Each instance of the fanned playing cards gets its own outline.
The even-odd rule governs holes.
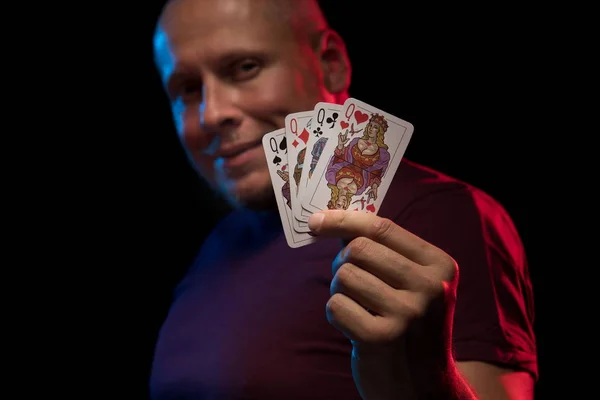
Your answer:
[[[280,215],[288,246],[295,248],[312,243],[319,239],[309,233],[308,219],[312,213],[327,209],[340,209],[367,212],[377,214],[407,147],[414,129],[412,124],[355,98],[350,98],[342,105],[318,102],[313,110],[289,114],[285,121],[285,127],[264,135],[263,144]]]

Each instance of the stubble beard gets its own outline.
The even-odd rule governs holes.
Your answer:
[[[225,194],[230,205],[232,207],[236,209],[248,209],[256,211],[270,211],[277,208],[276,200],[272,191],[263,190],[261,191],[257,191],[251,194],[242,194],[238,192],[234,193],[228,192]]]
[[[271,185],[270,178],[262,182],[259,186],[250,182],[239,182],[233,181],[220,183],[216,189],[229,204],[233,209],[248,209],[256,211],[269,211],[277,209],[277,204],[272,186]]]

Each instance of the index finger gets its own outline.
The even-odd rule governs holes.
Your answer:
[[[417,263],[424,265],[436,264],[444,261],[445,253],[435,246],[399,226],[389,219],[378,216],[372,213],[357,211],[335,210],[325,210],[312,214],[308,221],[309,227],[314,234],[324,237],[336,237],[349,240],[359,237],[366,237],[383,245]]]

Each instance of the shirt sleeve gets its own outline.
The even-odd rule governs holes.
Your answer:
[[[534,316],[533,295],[526,256],[521,239],[512,220],[500,204],[488,195],[474,188],[463,187],[429,193],[412,202],[394,221],[401,226],[445,251],[455,259],[459,267],[459,281],[453,331],[454,354],[457,361],[480,361],[529,372],[537,381],[538,373],[536,343],[533,327]]]

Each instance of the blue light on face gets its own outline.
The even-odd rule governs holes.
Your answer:
[[[215,160],[214,165],[216,184],[220,193],[225,197],[228,202],[232,207],[237,208],[241,207],[241,204],[235,194],[235,182],[229,179],[226,174],[224,167],[224,158],[219,158]]]
[[[176,131],[180,139],[183,139],[183,117],[184,105],[180,98],[171,103],[172,116]]]
[[[203,149],[202,153],[206,155],[213,156],[215,155],[220,145],[220,135],[213,135],[213,137],[206,149]],[[206,106],[204,102],[202,102],[199,107],[200,123],[201,128],[204,122],[204,114]]]
[[[153,41],[155,60],[156,65],[160,73],[161,78],[163,82],[172,74],[174,67],[174,59],[173,55],[169,49],[168,40],[166,34],[161,30],[157,30],[154,36]]]

